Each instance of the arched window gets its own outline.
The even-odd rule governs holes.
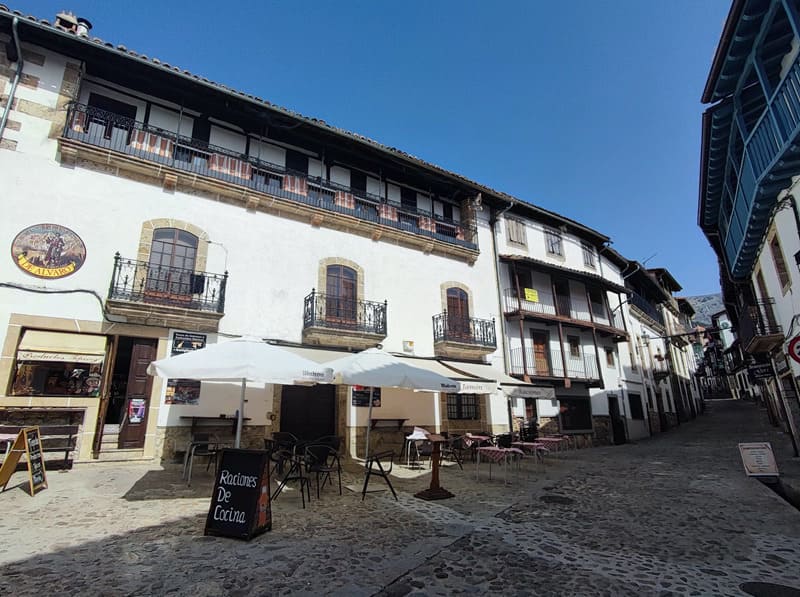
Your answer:
[[[326,266],[326,318],[346,322],[355,322],[357,318],[357,272],[352,268],[338,264]]]
[[[448,332],[452,335],[458,337],[469,337],[470,333],[468,295],[463,289],[455,287],[447,288],[447,318]]]
[[[198,247],[198,237],[187,231],[174,228],[158,228],[153,231],[153,237],[148,261],[147,290],[174,295],[189,295],[196,291],[194,287],[197,278],[194,274]]]

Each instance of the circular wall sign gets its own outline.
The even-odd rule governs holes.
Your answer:
[[[66,277],[76,272],[83,264],[86,258],[86,248],[81,238],[70,229],[60,225],[43,223],[31,226],[18,233],[11,245],[11,254],[12,258],[19,268],[29,274],[40,278],[55,279]]]
[[[797,336],[790,341],[788,348],[788,353],[791,358],[800,364],[800,336]]]

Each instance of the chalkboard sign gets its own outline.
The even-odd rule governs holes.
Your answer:
[[[24,432],[29,471],[31,494],[33,496],[38,489],[47,487],[46,475],[44,463],[41,450],[41,440],[38,426],[31,428],[26,428]]]
[[[381,406],[381,387],[360,386],[356,385],[352,387],[352,406],[361,407],[368,407],[370,403],[370,398],[372,398],[373,404],[373,408]]]
[[[271,529],[271,514],[268,453],[264,451],[237,449],[226,449],[222,451],[204,534],[237,538],[248,540],[257,535]]]
[[[38,427],[32,427],[21,430],[7,453],[5,458],[0,466],[0,485],[4,491],[10,479],[14,472],[22,454],[26,453],[31,496],[34,496],[37,490],[47,488],[46,474],[41,452],[41,440]]]

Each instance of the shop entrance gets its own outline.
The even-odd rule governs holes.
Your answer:
[[[281,400],[280,431],[291,433],[301,440],[309,441],[328,435],[336,435],[336,389],[334,385],[324,384],[310,386],[283,386]]]
[[[118,337],[108,397],[108,404],[104,420],[104,437],[110,440],[117,434],[116,448],[140,449],[144,447],[145,433],[153,378],[146,373],[147,366],[156,358],[157,340],[153,339],[126,337]],[[104,441],[105,446],[110,442]]]

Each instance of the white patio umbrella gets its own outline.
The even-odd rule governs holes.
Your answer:
[[[348,385],[359,385],[377,387],[390,387],[426,391],[459,392],[458,382],[434,372],[414,366],[378,348],[371,348],[324,364],[333,369],[334,383]],[[373,405],[370,398],[367,428],[365,458],[369,456],[370,423]]]
[[[168,378],[184,378],[211,381],[241,381],[241,392],[236,431],[235,448],[239,448],[242,428],[246,382],[266,383],[292,385],[299,383],[330,383],[333,371],[326,365],[321,365],[282,348],[254,338],[239,338],[210,345],[194,351],[152,362],[147,369],[148,374]]]

